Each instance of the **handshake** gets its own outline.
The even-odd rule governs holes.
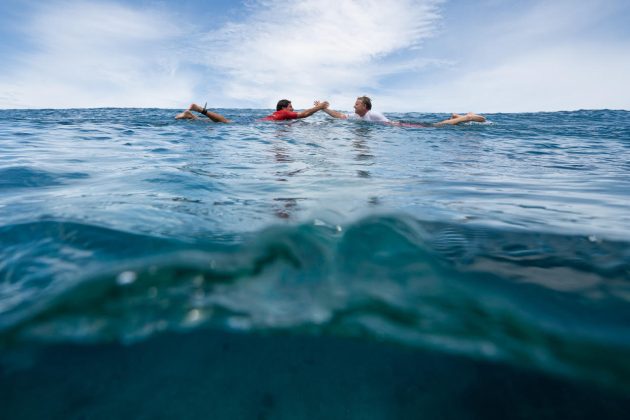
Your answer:
[[[329,102],[327,101],[323,101],[315,100],[314,103],[313,103],[315,107],[320,109],[321,110],[327,109],[329,106]]]

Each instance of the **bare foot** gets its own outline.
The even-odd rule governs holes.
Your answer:
[[[485,117],[470,112],[466,114],[468,121],[483,122],[487,121],[486,120]]]

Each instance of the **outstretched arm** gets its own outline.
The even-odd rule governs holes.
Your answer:
[[[298,113],[298,118],[304,118],[308,117],[312,115],[318,111],[324,109],[328,107],[328,102],[321,102],[323,103],[318,103],[313,107],[309,109],[302,111]]]
[[[451,118],[434,124],[435,126],[454,125],[461,124],[459,123],[472,121],[479,122],[484,122],[486,121],[485,117],[470,112],[463,116],[456,114],[452,114]]]
[[[333,118],[347,119],[347,115],[343,113],[341,113],[337,111],[326,108],[324,108],[323,111]],[[321,103],[319,101],[315,101],[314,103],[316,106]]]

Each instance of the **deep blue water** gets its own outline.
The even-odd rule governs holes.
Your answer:
[[[630,401],[630,111],[594,111],[487,115],[489,123],[437,128],[410,128],[330,119],[321,115],[294,122],[259,122],[265,110],[221,110],[234,124],[174,120],[175,109],[93,109],[89,110],[0,110],[0,418],[360,418],[626,418]],[[447,115],[386,114],[394,120],[435,123]]]

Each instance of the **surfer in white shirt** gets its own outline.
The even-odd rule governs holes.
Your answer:
[[[371,99],[365,95],[357,98],[354,105],[355,114],[348,114],[326,108],[322,110],[333,118],[348,119],[359,119],[367,121],[390,123],[396,125],[411,125],[409,124],[393,122],[382,114],[376,111],[372,111],[372,106]],[[473,121],[478,122],[485,122],[486,120],[483,116],[472,113],[465,114],[467,115],[452,114],[450,118],[431,125],[434,126],[455,125],[460,123]],[[319,105],[320,101],[315,101],[315,106]]]

